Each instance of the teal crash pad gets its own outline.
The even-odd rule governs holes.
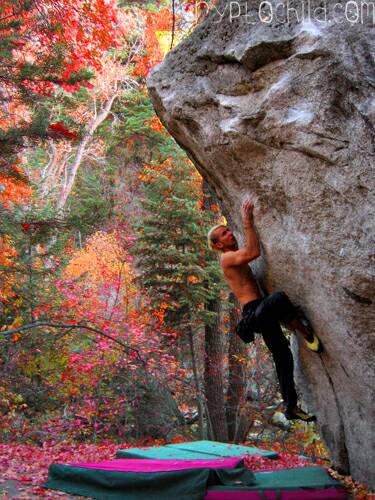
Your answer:
[[[279,456],[277,452],[265,450],[253,447],[249,447],[241,445],[223,443],[212,441],[203,440],[201,441],[183,443],[179,443],[166,445],[167,448],[171,448],[188,451],[192,451],[204,454],[210,454],[215,456],[226,457],[236,456],[255,455],[257,454],[263,457],[272,458],[278,458]]]
[[[138,448],[125,449],[116,451],[116,458],[122,458],[157,459],[180,460],[188,460],[217,458],[217,455],[207,454],[203,454],[198,452],[163,446],[158,447]]]
[[[283,470],[278,470],[266,472],[255,472],[255,485],[247,486],[242,486],[236,487],[236,490],[244,490],[248,491],[259,490],[290,490],[303,488],[308,489],[315,489],[333,487],[342,487],[341,483],[330,476],[324,468],[316,466],[311,467],[306,467]],[[218,490],[222,491],[229,490],[234,490],[233,486],[212,486],[208,490]]]

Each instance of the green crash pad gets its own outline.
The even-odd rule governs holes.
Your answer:
[[[131,458],[154,459],[197,459],[201,458],[207,459],[212,458],[222,457],[245,456],[246,454],[253,455],[257,454],[261,456],[274,459],[278,458],[278,453],[253,447],[210,441],[197,441],[193,442],[170,444],[165,446],[142,448],[131,448],[116,451],[116,458]]]
[[[171,448],[188,451],[192,451],[204,454],[208,454],[221,457],[242,456],[247,455],[245,454],[253,455],[257,454],[263,457],[272,458],[278,458],[279,456],[277,452],[270,451],[257,448],[233,444],[223,443],[212,441],[203,440],[201,441],[172,444],[166,445],[167,448]]]
[[[151,460],[124,460],[101,462],[94,464],[79,464],[73,465],[53,464],[49,467],[48,480],[42,487],[102,500],[199,500],[203,499],[208,487],[216,484],[235,485],[239,483],[250,485],[254,483],[254,474],[240,465],[242,459],[220,459],[216,458],[211,465],[209,460],[199,460],[203,465],[181,463],[163,460],[158,461],[158,467],[154,467]],[[165,463],[167,469],[171,468],[176,470],[164,470],[160,462]],[[135,462],[140,464],[139,468],[148,472],[134,471],[139,467]]]
[[[259,490],[288,490],[304,488],[315,489],[341,486],[341,483],[330,476],[324,468],[316,466],[312,467],[307,467],[284,470],[280,470],[265,472],[255,472],[255,485],[246,487],[240,486],[236,487],[237,491],[244,490],[248,491]],[[233,490],[233,487],[223,486],[214,486],[209,488],[211,490]]]

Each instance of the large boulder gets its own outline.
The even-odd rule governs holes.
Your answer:
[[[273,2],[263,2],[264,10],[259,13],[259,3],[253,0],[246,2],[219,2],[193,33],[168,54],[165,60],[153,70],[148,79],[148,88],[158,116],[217,194],[229,222],[241,237],[240,203],[247,192],[256,200],[255,219],[262,245],[262,257],[253,265],[264,291],[285,290],[294,302],[300,305],[324,344],[324,353],[320,355],[307,351],[302,344],[295,346],[297,380],[309,409],[316,412],[320,429],[336,465],[357,479],[375,486],[375,436],[374,237],[374,125],[375,119],[374,24],[370,12],[359,7],[359,19],[353,1],[334,9],[334,3],[308,2],[311,16],[297,19],[291,10],[288,24],[280,6],[276,17]],[[300,15],[302,2],[289,2],[289,8],[295,7]],[[319,5],[326,5],[326,18],[323,10],[312,12]]]

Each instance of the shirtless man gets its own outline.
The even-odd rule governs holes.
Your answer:
[[[296,310],[285,293],[281,291],[272,294],[265,298],[261,295],[248,263],[260,256],[259,241],[253,223],[253,203],[248,200],[243,203],[242,208],[243,227],[246,240],[245,246],[239,250],[237,241],[233,234],[227,226],[222,225],[214,226],[209,232],[207,236],[209,248],[221,253],[221,266],[227,283],[242,306],[242,318],[235,330],[236,334],[245,342],[250,342],[254,340],[254,332],[261,333],[265,342],[273,357],[282,395],[286,408],[285,414],[288,419],[298,419],[308,422],[316,420],[315,416],[306,413],[297,406],[297,396],[293,376],[293,359],[288,342],[283,333],[279,321],[285,323],[289,329],[299,332],[303,337],[307,347],[315,352],[321,352],[322,348],[318,338],[298,319]]]

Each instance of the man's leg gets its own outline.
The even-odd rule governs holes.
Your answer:
[[[273,357],[280,386],[281,393],[286,407],[286,417],[292,419],[300,419],[306,421],[314,421],[315,417],[304,412],[297,406],[297,396],[295,388],[293,373],[293,357],[288,342],[283,333],[276,315],[288,322],[290,318],[289,314],[294,314],[293,307],[287,297],[280,292],[279,297],[268,297],[262,301],[255,311],[255,319],[254,330],[261,333],[265,342]],[[286,313],[283,307],[283,303],[286,307]],[[290,305],[286,303],[289,301]]]
[[[297,405],[297,397],[293,375],[293,357],[286,339],[277,320],[268,320],[263,322],[259,326],[265,343],[272,355],[275,364],[277,376],[279,381],[280,390],[287,410],[293,408]]]
[[[286,324],[289,329],[293,331],[298,331],[305,339],[307,347],[316,352],[321,352],[322,347],[316,335],[306,326],[302,323],[298,316],[298,312],[291,302],[287,295],[283,291],[279,291],[272,294],[265,298],[262,303],[262,314],[276,319]]]

